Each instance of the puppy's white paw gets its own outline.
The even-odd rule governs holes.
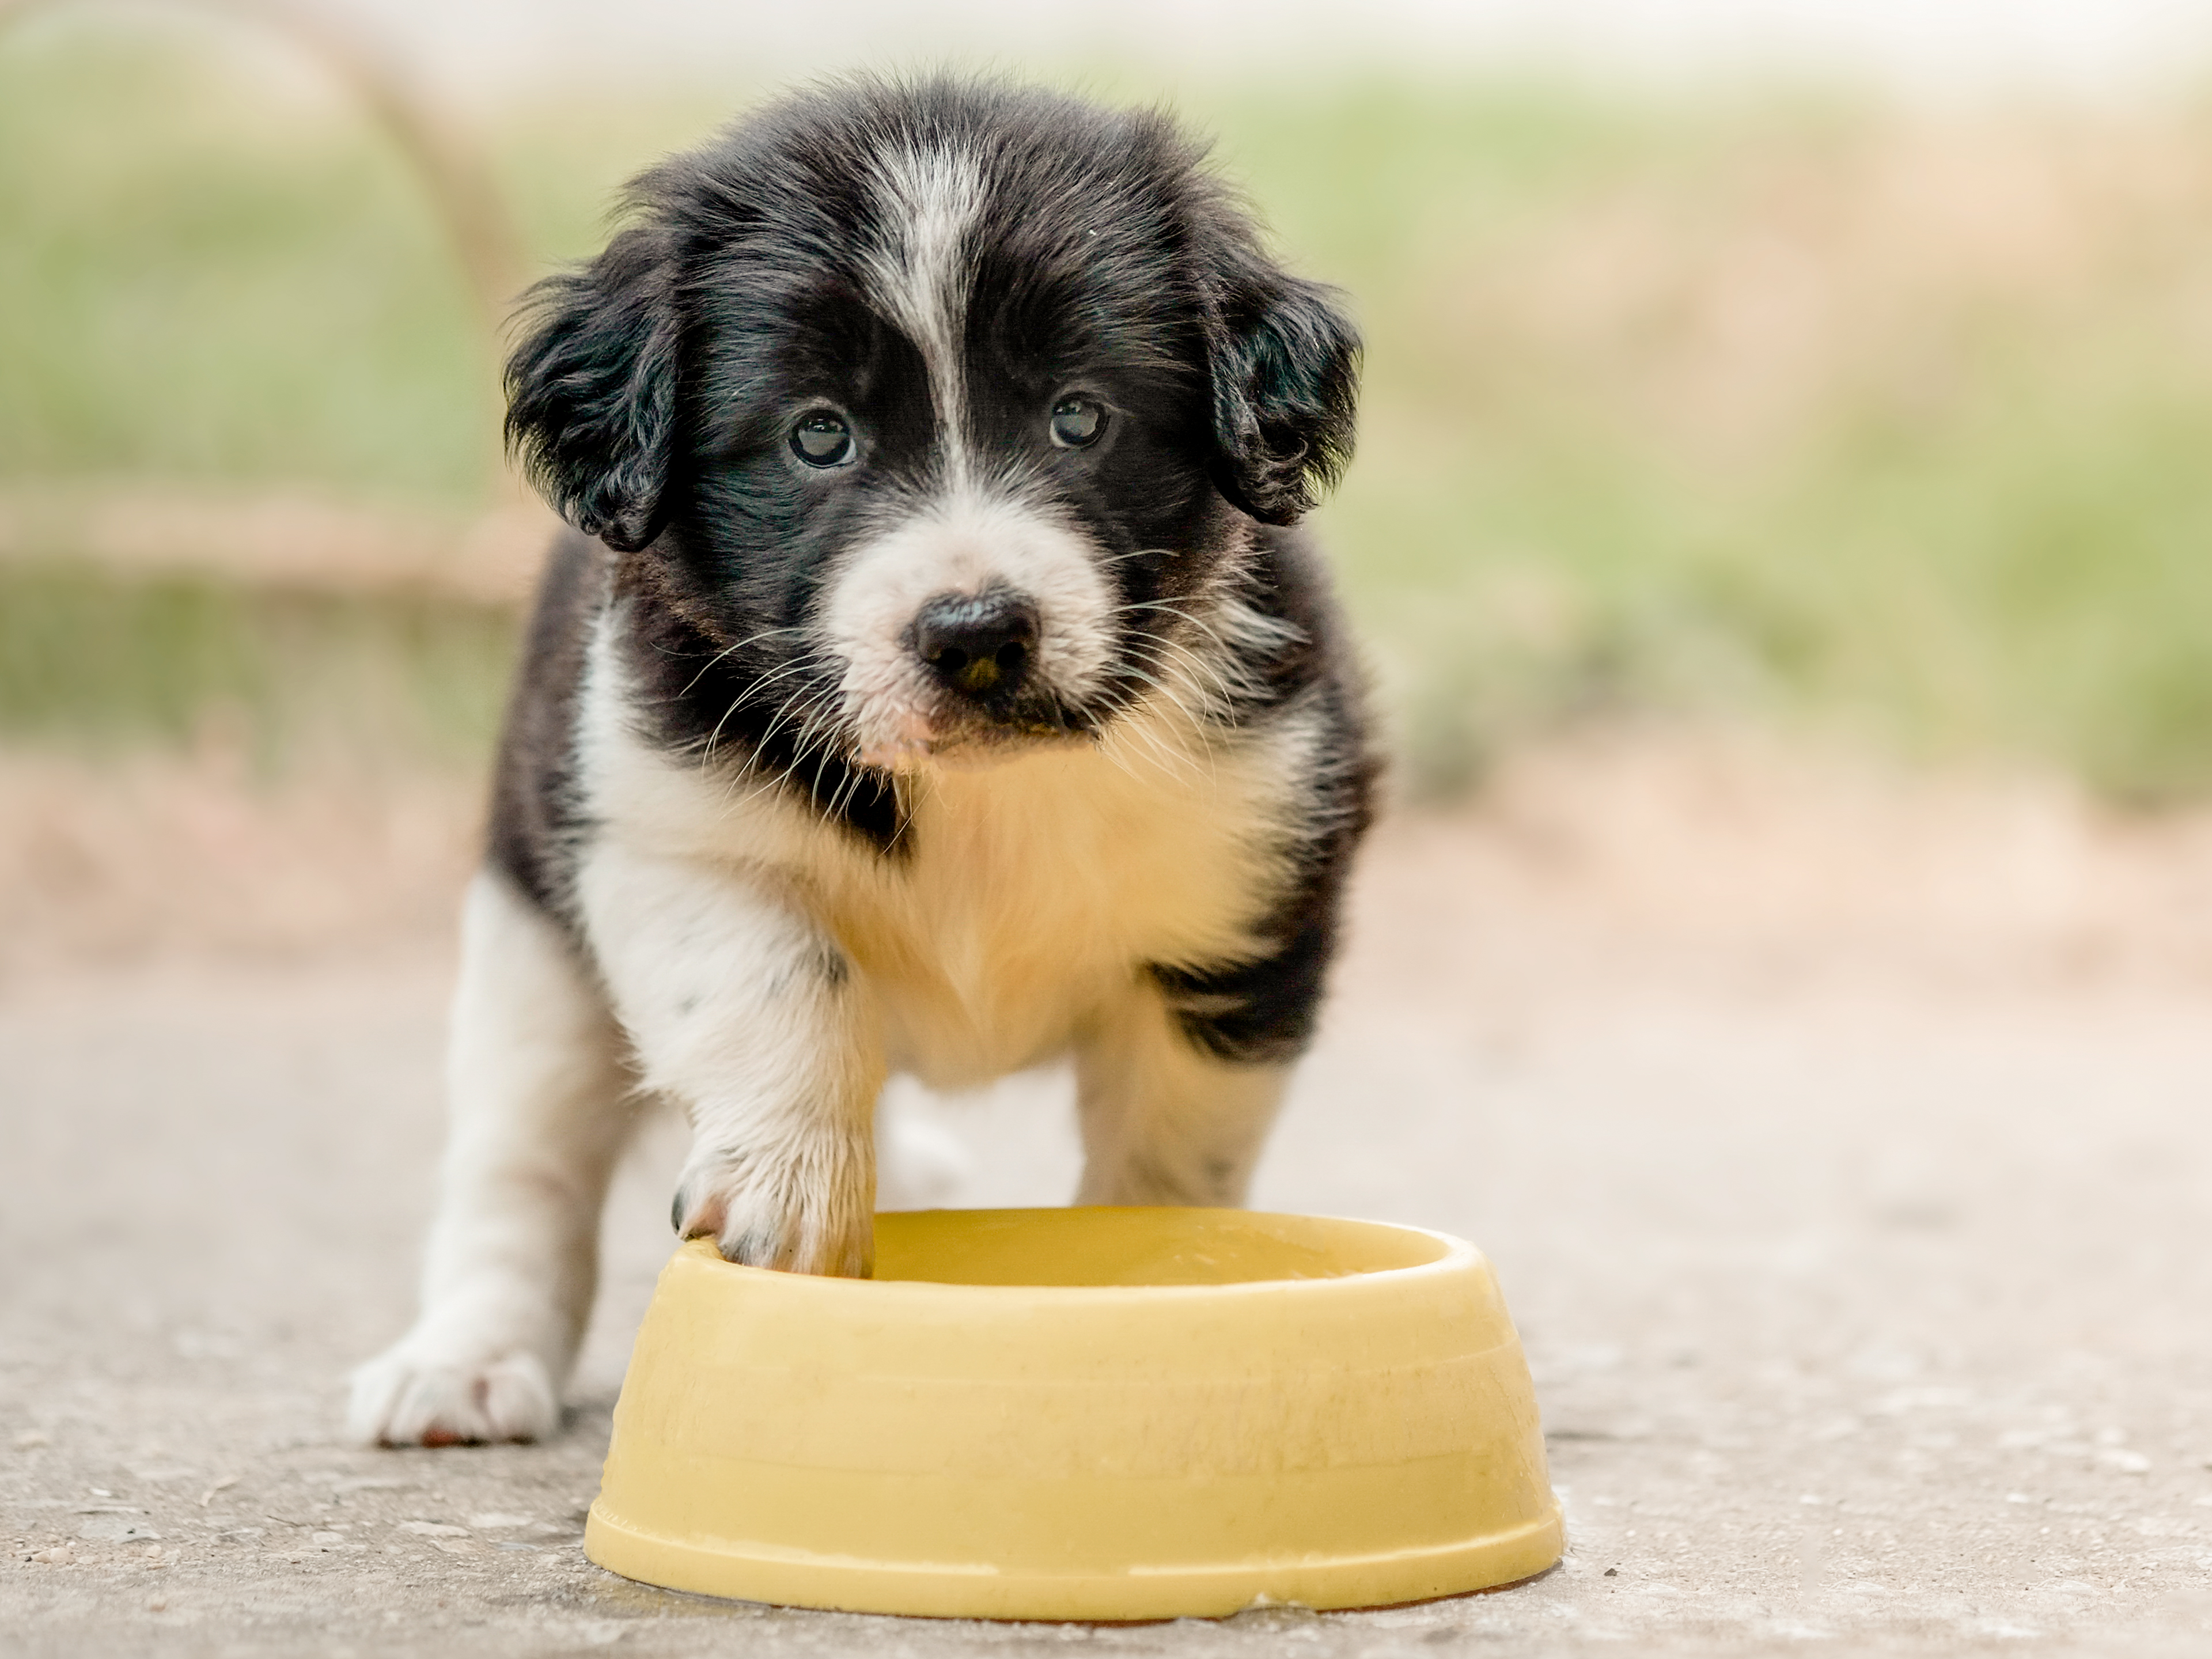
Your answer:
[[[672,1221],[680,1237],[712,1237],[725,1259],[746,1265],[819,1275],[867,1278],[872,1271],[872,1173],[866,1157],[841,1156],[841,1149],[816,1146],[812,1156],[781,1159],[702,1149],[694,1152],[680,1177],[672,1211]]]
[[[538,1440],[549,1437],[559,1425],[560,1411],[556,1393],[543,1360],[526,1350],[485,1356],[441,1355],[433,1346],[404,1340],[353,1372],[347,1425],[349,1437],[361,1445],[442,1445]]]

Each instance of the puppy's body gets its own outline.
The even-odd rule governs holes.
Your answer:
[[[356,1379],[356,1433],[398,1442],[544,1433],[591,1299],[598,1207],[638,1086],[679,1103],[696,1135],[674,1205],[678,1231],[714,1235],[731,1259],[801,1271],[864,1273],[869,1262],[875,1097],[893,1071],[955,1088],[1072,1054],[1086,1155],[1083,1202],[1239,1202],[1290,1063],[1309,1039],[1373,769],[1326,579],[1293,520],[1347,450],[1356,342],[1321,291],[1280,273],[1171,127],[1033,94],[940,82],[854,88],[781,106],[640,183],[635,223],[587,272],[554,282],[510,371],[512,430],[580,533],[557,546],[546,576],[500,761],[489,858],[469,896],[451,1072],[455,1120],[418,1326]]]

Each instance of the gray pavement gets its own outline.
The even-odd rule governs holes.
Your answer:
[[[1398,1218],[1464,1233],[1493,1255],[1534,1364],[1571,1546],[1561,1568],[1523,1587],[1426,1606],[1342,1616],[1271,1609],[1218,1624],[992,1626],[802,1613],[662,1594],[599,1572],[578,1548],[630,1330],[662,1256],[672,1132],[648,1134],[610,1207],[607,1285],[567,1432],[544,1447],[368,1453],[337,1440],[341,1373],[403,1327],[440,1124],[435,1077],[446,964],[443,943],[270,963],[195,961],[16,979],[0,1009],[0,1653],[82,1654],[1121,1654],[2212,1653],[2212,985],[2194,971],[2117,967],[2019,933],[1721,924],[1645,915],[1477,828],[1418,823],[1386,840],[1364,887],[1340,1000],[1257,1183],[1263,1206]],[[1073,1175],[1063,1083],[1024,1078],[969,1103],[908,1103],[969,1146],[960,1202],[1060,1201]]]

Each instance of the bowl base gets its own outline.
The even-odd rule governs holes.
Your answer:
[[[1293,1605],[1317,1610],[1344,1610],[1406,1604],[1496,1588],[1535,1576],[1555,1565],[1564,1551],[1563,1522],[1559,1510],[1518,1528],[1448,1546],[1358,1557],[1322,1557],[1131,1570],[1117,1574],[1058,1575],[1005,1572],[960,1565],[886,1563],[721,1543],[708,1546],[659,1536],[626,1522],[595,1502],[587,1520],[584,1549],[589,1560],[620,1576],[658,1587],[761,1603],[843,1612],[1007,1620],[1113,1622],[1225,1617],[1256,1606]]]

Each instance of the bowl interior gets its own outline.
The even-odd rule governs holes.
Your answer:
[[[1427,1233],[1377,1224],[1215,1209],[1073,1208],[1057,1209],[888,1212],[877,1218],[875,1279],[971,1285],[1100,1287],[1190,1286],[1342,1278],[1423,1266],[1443,1259],[1454,1248],[1449,1241]]]

